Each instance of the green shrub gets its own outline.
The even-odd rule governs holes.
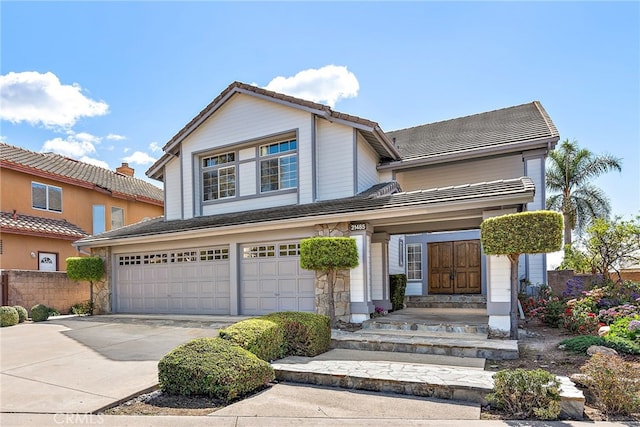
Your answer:
[[[560,345],[563,345],[567,351],[578,354],[586,354],[589,347],[593,345],[602,346],[606,346],[606,342],[604,338],[599,336],[589,335],[583,335],[566,339],[560,342]]]
[[[607,335],[612,337],[614,336],[624,338],[629,340],[634,341],[638,335],[637,331],[633,331],[628,328],[631,322],[640,320],[640,315],[635,314],[631,316],[621,317],[617,319],[610,325],[610,329]]]
[[[14,307],[8,306],[0,306],[0,327],[14,326],[19,323],[19,315],[17,311]]]
[[[562,248],[563,216],[557,212],[540,210],[503,215],[485,219],[481,224],[481,242],[484,253],[489,255],[535,253],[545,253],[557,251]]]
[[[27,311],[24,307],[17,305],[15,306],[13,306],[16,310],[18,314],[19,318],[19,323],[22,323],[27,320],[28,316],[28,312]]]
[[[50,314],[50,308],[42,304],[37,304],[31,308],[31,319],[35,322],[45,321],[49,318]]]
[[[285,337],[285,355],[295,355],[312,357],[325,352],[329,350],[331,339],[331,334],[330,321],[328,317],[323,315],[305,312],[276,312],[264,316],[261,318],[275,322],[281,325],[284,331]]]
[[[71,306],[69,312],[72,314],[80,315],[93,313],[92,305],[93,307],[93,305],[91,301],[84,301],[86,302],[77,303]]]
[[[630,363],[624,361],[618,356],[594,354],[580,370],[586,375],[585,383],[595,398],[595,403],[607,416],[614,415],[630,415],[640,411],[640,371]]]
[[[612,335],[610,337],[608,333],[605,337],[605,346],[612,348],[621,353],[636,355],[640,354],[640,344],[625,338],[618,336]]]
[[[258,358],[253,354],[229,341],[218,338],[196,338],[176,348],[163,357],[158,364],[158,376],[161,389],[167,393],[187,396],[194,395],[202,395],[229,401],[254,391],[265,386],[275,378],[273,369],[270,364]]]
[[[487,396],[487,400],[499,409],[504,411],[516,419],[536,418],[546,420],[557,419],[560,412],[560,383],[554,375],[542,369],[528,370],[518,368],[499,371],[494,376],[494,391]]]
[[[407,282],[407,276],[404,274],[397,274],[393,275],[390,275],[390,286],[392,309],[393,311],[400,310],[404,308],[404,304],[405,294]]]
[[[260,318],[254,318],[241,321],[219,331],[219,337],[229,341],[249,351],[262,360],[269,361],[282,358],[285,354],[285,335],[284,328],[279,324],[273,321]]]

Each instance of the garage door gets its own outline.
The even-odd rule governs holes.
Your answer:
[[[152,252],[118,255],[116,268],[114,292],[114,311],[122,313],[160,313],[183,314],[230,314],[229,247],[210,247],[185,250]]]
[[[300,311],[315,312],[315,272],[301,269],[299,265],[299,242],[270,242],[242,246],[241,277],[241,313],[247,315],[259,315],[279,311]]]

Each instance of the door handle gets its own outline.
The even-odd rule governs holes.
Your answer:
[[[450,280],[454,280],[455,276],[455,275],[454,271],[451,271],[450,274]]]

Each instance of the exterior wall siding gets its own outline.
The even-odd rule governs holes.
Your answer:
[[[517,178],[524,175],[524,168],[521,155],[485,159],[424,167],[426,168],[404,171],[398,171],[395,176],[403,191],[412,191],[416,190],[491,181],[503,179]]]
[[[362,136],[358,135],[357,142],[357,148],[358,152],[357,159],[357,170],[358,192],[364,191],[380,182],[376,167],[378,163],[379,159],[377,154],[366,141]]]
[[[225,148],[238,150],[233,144],[259,144],[260,139],[280,134],[284,131],[297,131],[298,145],[298,194],[295,202],[307,203],[312,201],[311,150],[311,134],[309,113],[280,105],[243,94],[236,94],[228,101],[182,143],[183,181],[185,208],[185,217],[189,218],[195,215],[200,215],[200,194],[198,178],[200,167],[193,161],[196,154],[217,151],[224,152]],[[272,195],[264,195],[259,202],[231,201],[214,204],[215,208],[205,207],[201,213],[207,215],[213,213],[233,212],[245,210],[249,205],[265,207],[291,204],[291,198],[276,192]],[[241,182],[246,179],[248,185],[252,177],[237,176],[238,181]],[[166,203],[177,203],[174,199]],[[246,157],[246,151],[242,157]]]
[[[405,237],[404,235],[391,235],[390,238],[388,248],[389,246],[389,256],[388,260],[389,264],[389,275],[400,274],[406,274],[405,265],[405,251],[404,247]]]
[[[352,186],[354,170],[353,147],[353,129],[347,126],[331,123],[325,120],[317,120],[317,181],[318,189],[317,200],[327,200],[344,197],[353,196],[353,186]]]
[[[533,201],[527,204],[527,210],[530,211],[540,210],[545,208],[545,163],[544,156],[541,154],[535,157],[525,159],[526,175],[532,179],[535,185],[536,190]],[[524,262],[526,270],[524,276],[533,284],[543,284],[547,282],[546,267],[546,254],[526,254]]]
[[[165,199],[168,201],[180,201],[182,192],[181,191],[180,162],[180,158],[175,158],[165,166],[164,178],[165,192]],[[168,220],[180,219],[182,216],[182,203],[177,203],[167,203],[165,207],[165,219]]]

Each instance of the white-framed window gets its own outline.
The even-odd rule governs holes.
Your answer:
[[[125,225],[124,213],[124,209],[123,208],[115,207],[111,207],[111,230],[122,227]]]
[[[268,258],[275,257],[276,255],[275,245],[271,244],[263,245],[248,247],[243,248],[243,258],[247,259],[248,258]]]
[[[409,243],[406,245],[407,251],[407,280],[422,280],[422,244],[418,243]]]
[[[235,167],[236,155],[235,151],[201,158],[202,170],[202,200],[207,201],[233,197],[236,195],[236,165]]]
[[[32,207],[35,209],[46,210],[56,212],[62,212],[62,190],[60,187],[34,182],[31,183],[32,199]]]
[[[298,183],[297,152],[297,139],[288,140],[262,145],[259,148],[260,163],[259,167],[260,181],[260,192],[262,193],[297,187]]]

